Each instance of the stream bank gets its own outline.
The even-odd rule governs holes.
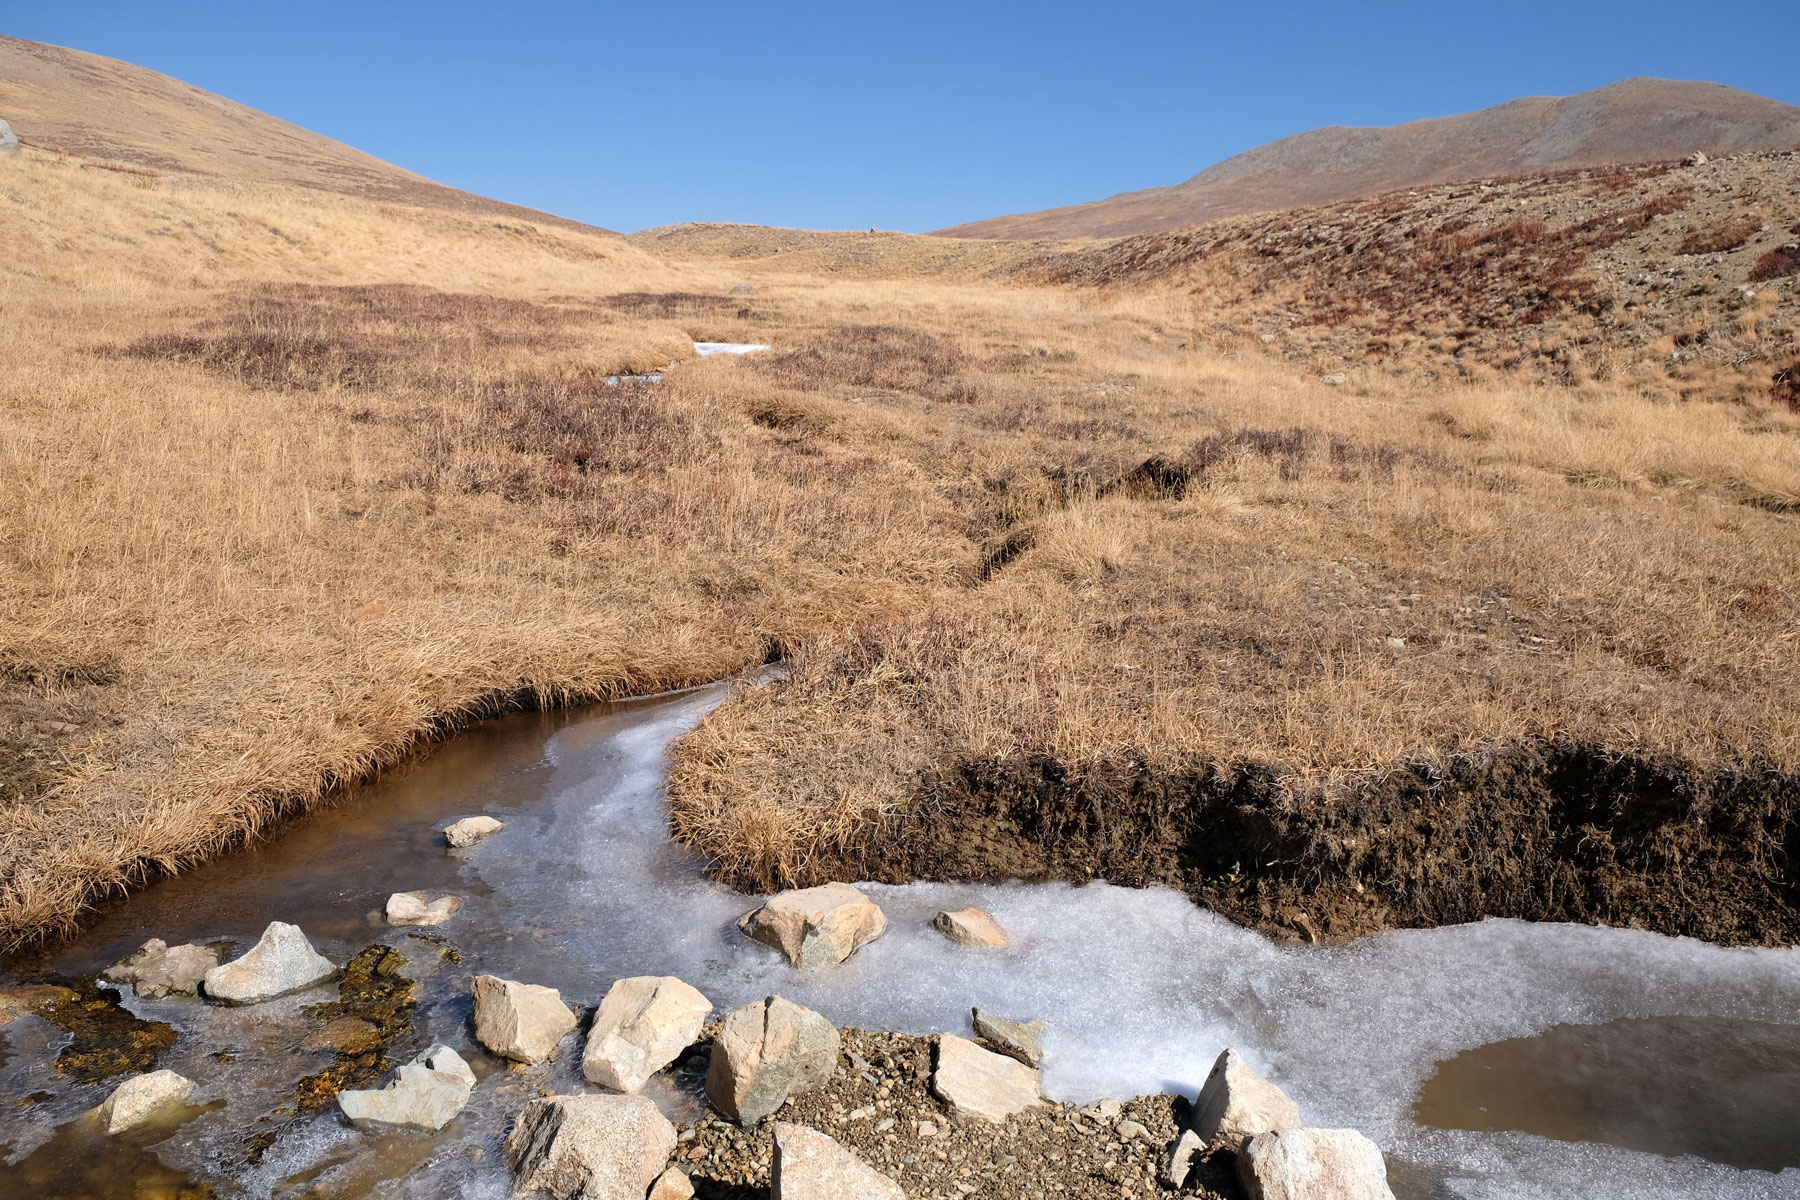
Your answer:
[[[1694,1068],[1711,1087],[1756,1086],[1731,1076],[1736,1023],[1791,1024],[1800,1008],[1800,954],[1788,949],[1732,949],[1635,930],[1502,920],[1381,934],[1334,947],[1280,946],[1168,889],[1057,882],[871,884],[863,889],[887,912],[888,932],[836,969],[797,971],[734,924],[757,901],[706,880],[700,859],[669,840],[661,795],[665,746],[729,693],[723,686],[577,712],[522,713],[482,724],[287,829],[282,838],[156,885],[106,910],[81,939],[6,964],[6,984],[54,975],[90,979],[150,937],[248,947],[270,920],[294,921],[337,964],[379,944],[402,958],[414,1008],[384,1056],[399,1063],[438,1041],[458,1048],[479,1078],[468,1109],[436,1135],[357,1132],[330,1106],[301,1112],[295,1087],[338,1061],[310,1042],[341,995],[330,985],[242,1010],[125,995],[124,1008],[179,1035],[156,1061],[196,1081],[192,1117],[111,1169],[122,1187],[166,1171],[225,1196],[502,1200],[511,1187],[499,1142],[521,1106],[542,1091],[584,1091],[575,1040],[550,1062],[520,1073],[488,1055],[470,1037],[469,979],[483,972],[555,987],[575,1007],[592,1007],[621,976],[675,974],[704,992],[717,1013],[777,993],[838,1024],[905,1040],[968,1031],[970,1005],[1046,1022],[1044,1086],[1051,1100],[1078,1106],[1110,1095],[1149,1111],[1195,1093],[1221,1049],[1231,1045],[1300,1103],[1309,1124],[1358,1128],[1382,1146],[1399,1200],[1556,1194],[1608,1197],[1800,1197],[1800,1172],[1745,1169],[1687,1153],[1652,1153],[1591,1135],[1563,1141],[1554,1132],[1443,1127],[1419,1118],[1416,1099],[1442,1063],[1477,1047],[1627,1019],[1684,1017],[1722,1049]],[[65,1031],[29,1014],[1,1027],[0,1112],[5,1114],[0,1185],[22,1183],[39,1147],[65,1147],[111,1084],[81,1081],[55,1068]],[[390,893],[418,889],[461,897],[462,909],[435,931],[388,929],[378,912]],[[1010,949],[978,950],[952,944],[930,924],[938,912],[971,905],[991,911],[1012,937]],[[693,1125],[706,1115],[679,1070],[652,1082],[651,1094],[675,1120]],[[464,850],[446,850],[439,829],[478,811],[503,819],[505,830]],[[283,1133],[252,1157],[246,1143],[279,1122]],[[1663,1103],[1654,1090],[1625,1088],[1633,1104]],[[706,1136],[755,1143],[728,1130]]]

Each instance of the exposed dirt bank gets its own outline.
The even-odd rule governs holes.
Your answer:
[[[865,824],[838,855],[809,862],[799,883],[841,878],[903,880],[1102,879],[1129,886],[1175,886],[1222,915],[1277,936],[1333,941],[1392,928],[1438,926],[1493,916],[1638,927],[1730,945],[1790,945],[1800,939],[1800,778],[1770,771],[1695,771],[1564,743],[1534,745],[1463,758],[1446,767],[1418,765],[1395,769],[1358,789],[1294,798],[1267,770],[1159,772],[1131,764],[1076,773],[1048,757],[1023,756],[968,763],[927,785],[918,802],[898,816]],[[730,881],[748,890],[763,890],[777,882],[748,874]]]

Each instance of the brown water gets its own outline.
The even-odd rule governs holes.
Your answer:
[[[1600,1143],[1662,1155],[1691,1155],[1730,1166],[1773,1172],[1800,1165],[1800,1025],[1708,1018],[1661,1017],[1612,1021],[1601,1025],[1558,1025],[1536,1036],[1506,1040],[1467,1050],[1444,1062],[1422,1089],[1413,1114],[1421,1124],[1446,1129],[1525,1132],[1561,1141]]]

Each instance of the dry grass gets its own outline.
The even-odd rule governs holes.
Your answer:
[[[985,279],[1041,252],[882,235],[765,235],[780,253],[736,254],[720,234],[687,258],[682,237],[620,238],[274,190],[143,179],[27,151],[0,189],[17,231],[3,281],[10,352],[0,364],[0,463],[14,500],[0,515],[0,732],[19,757],[0,785],[0,931],[12,941],[69,926],[94,899],[208,856],[460,721],[518,703],[566,703],[719,678],[787,649],[790,677],[720,710],[679,747],[671,794],[677,830],[731,874],[791,878],[875,813],[917,802],[957,762],[1030,748],[1082,770],[1125,757],[1268,761],[1303,787],[1477,744],[1562,735],[1707,763],[1796,761],[1792,659],[1800,582],[1791,505],[1800,493],[1800,431],[1771,404],[1661,404],[1616,381],[1545,391],[1519,376],[1444,385],[1397,373],[1321,388],[1313,371],[1218,345],[1213,301],[1155,284],[1098,290]],[[688,339],[768,341],[775,350],[743,361],[690,358]],[[658,388],[614,387],[605,376],[668,366]]]

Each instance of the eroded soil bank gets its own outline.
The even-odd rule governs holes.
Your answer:
[[[904,881],[1105,880],[1128,886],[1171,885],[1222,915],[1280,938],[1335,941],[1393,928],[1426,928],[1494,917],[1632,927],[1729,946],[1795,944],[1800,934],[1800,779],[1771,771],[1740,770],[1703,773],[1561,742],[1509,749],[1440,766],[1408,765],[1344,792],[1296,798],[1265,768],[1219,771],[1204,765],[1173,771],[1132,764],[1075,772],[1049,757],[1024,755],[965,764],[926,784],[917,802],[898,815],[867,824],[836,853],[809,861],[797,880],[731,878],[746,891],[846,877]]]

